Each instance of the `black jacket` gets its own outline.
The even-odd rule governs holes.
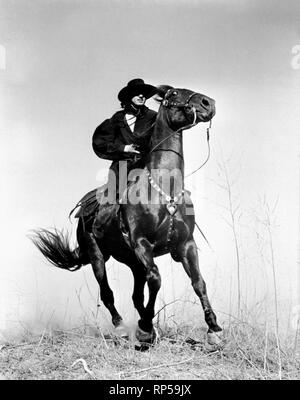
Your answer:
[[[126,120],[124,110],[116,112],[111,118],[106,120],[97,127],[94,133],[92,142],[93,148],[98,157],[111,160],[123,160],[132,158],[133,154],[125,153],[124,150],[125,145],[134,144],[139,145],[138,149],[142,154],[146,154],[150,149],[150,140],[152,135],[157,114],[156,112],[146,107],[143,107],[142,111],[137,117],[134,128],[134,132],[132,132]]]

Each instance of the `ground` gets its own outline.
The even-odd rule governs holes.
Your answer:
[[[279,344],[275,337],[259,328],[255,328],[247,324],[236,323],[224,330],[224,345],[218,348],[207,345],[205,328],[185,326],[158,328],[160,339],[156,345],[144,352],[137,350],[134,343],[110,333],[104,333],[97,328],[86,326],[68,331],[56,331],[46,332],[34,338],[29,331],[21,342],[6,342],[0,346],[0,374],[2,379],[15,380],[123,380],[134,379],[159,380],[163,379],[206,380],[259,380],[300,379],[300,361],[297,335]]]

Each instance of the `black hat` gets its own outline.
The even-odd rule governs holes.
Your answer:
[[[151,97],[156,93],[157,93],[157,88],[154,86],[147,84],[145,84],[143,79],[136,78],[128,82],[127,86],[120,90],[119,94],[118,95],[118,99],[123,103],[129,102],[134,96],[141,94],[143,94],[146,98],[147,99]]]

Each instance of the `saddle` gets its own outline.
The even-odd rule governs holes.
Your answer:
[[[104,228],[110,225],[114,218],[120,217],[119,212],[120,207],[119,203],[110,203],[105,200],[105,195],[108,189],[108,184],[106,184],[89,192],[80,200],[72,210],[69,215],[69,218],[77,208],[79,208],[74,216],[76,218],[82,218],[85,229],[92,230],[99,239],[104,236]],[[117,218],[119,219],[119,223],[123,233],[124,228],[121,218]]]
[[[98,210],[100,205],[100,200],[102,195],[105,191],[107,188],[107,184],[105,184],[100,187],[93,190],[92,190],[82,197],[76,205],[71,211],[69,214],[69,219],[73,213],[77,208],[78,210],[74,216],[76,218],[86,218],[90,216],[95,214]]]

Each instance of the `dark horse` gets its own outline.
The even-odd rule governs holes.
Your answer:
[[[155,301],[161,285],[161,277],[157,266],[154,261],[155,257],[169,253],[176,262],[181,262],[202,305],[208,329],[208,341],[212,344],[219,344],[221,340],[221,330],[207,296],[206,285],[199,269],[197,249],[193,236],[195,222],[192,204],[188,192],[184,190],[184,168],[182,132],[200,122],[210,121],[215,114],[215,103],[213,99],[186,89],[173,88],[169,86],[160,86],[158,100],[161,102],[151,141],[151,150],[139,172],[138,179],[131,183],[121,201],[118,210],[104,227],[104,234],[100,235],[97,231],[97,219],[101,218],[101,210],[92,216],[92,225],[83,217],[79,219],[77,234],[78,247],[74,250],[70,248],[67,237],[58,231],[36,230],[33,241],[50,262],[56,266],[68,270],[75,270],[90,263],[100,287],[101,299],[111,314],[113,324],[117,328],[122,326],[122,319],[115,307],[113,293],[108,283],[105,263],[111,255],[118,261],[129,266],[134,278],[133,303],[140,316],[136,337],[142,342],[153,342],[155,335],[152,321],[155,314]],[[147,282],[149,290],[149,301],[144,306],[144,287]],[[147,196],[136,201],[137,197],[132,195],[144,192]],[[166,190],[161,181],[171,182]],[[151,191],[151,202],[147,200]]]

